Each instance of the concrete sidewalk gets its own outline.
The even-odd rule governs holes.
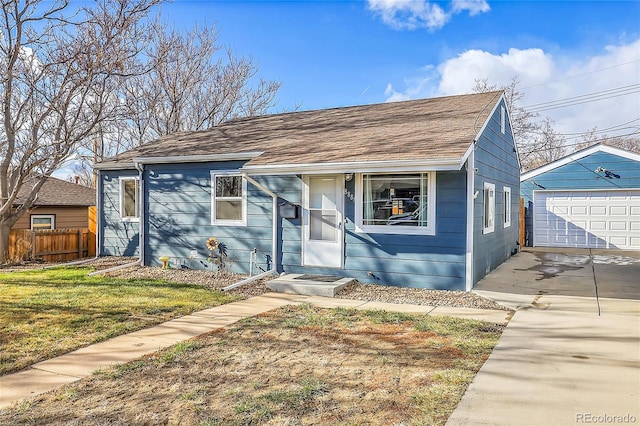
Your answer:
[[[447,425],[566,425],[592,423],[624,423],[637,424],[640,420],[640,302],[636,299],[639,286],[637,264],[620,265],[616,268],[607,265],[577,264],[568,258],[581,252],[571,253],[564,264],[544,265],[539,254],[523,252],[506,262],[479,283],[477,293],[517,310],[490,356],[473,380],[455,411],[448,420]],[[606,283],[609,293],[621,292],[621,298],[597,298],[590,295],[597,283]],[[581,290],[584,295],[574,295]]]
[[[441,307],[385,303],[277,293],[268,293],[263,295],[197,312],[165,323],[95,344],[55,358],[38,363],[23,371],[0,377],[0,409],[8,406],[22,399],[35,396],[53,389],[59,386],[77,381],[92,374],[95,370],[130,361],[180,342],[232,324],[244,318],[254,316],[289,304],[308,303],[315,307],[336,308],[375,309],[434,315],[444,315],[488,321],[496,323],[506,323],[511,312],[507,311]]]

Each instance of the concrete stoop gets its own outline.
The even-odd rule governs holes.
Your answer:
[[[276,292],[302,295],[315,296],[333,297],[340,291],[349,284],[355,281],[356,279],[322,275],[300,274],[287,274],[267,282],[266,285],[269,289]]]

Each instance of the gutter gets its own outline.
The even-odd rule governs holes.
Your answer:
[[[426,160],[391,160],[360,162],[342,162],[320,163],[296,164],[254,165],[246,165],[239,170],[253,175],[270,174],[283,174],[287,175],[298,174],[348,173],[393,172],[451,171],[460,170],[464,162],[459,158],[446,158],[448,159]]]

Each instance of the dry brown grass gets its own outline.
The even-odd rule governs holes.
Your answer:
[[[304,305],[285,307],[247,320],[130,363],[94,374],[91,378],[22,403],[0,413],[0,424],[85,424],[278,425],[311,424],[343,425],[444,424],[477,371],[487,358],[501,333],[503,327],[476,321],[375,311],[360,311],[341,309],[320,309]]]

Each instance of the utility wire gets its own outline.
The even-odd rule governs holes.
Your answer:
[[[583,135],[592,134],[603,133],[609,131],[618,131],[628,129],[637,129],[637,126],[633,126],[621,127],[632,123],[636,121],[640,121],[640,117],[633,120],[613,126],[607,128],[601,129],[594,128],[593,130],[583,132],[567,133],[555,133],[559,136],[564,136],[570,139],[576,137],[585,136]],[[543,134],[544,132],[530,131],[526,133]]]
[[[563,81],[595,73],[631,64],[638,62],[640,62],[640,58],[632,61],[610,66],[587,72],[570,76],[564,78],[551,81],[521,88],[522,90],[526,89],[543,86],[557,82]]]
[[[610,138],[604,138],[588,141],[584,141],[567,144],[563,144],[562,147],[569,147],[579,145],[586,143],[595,144],[608,140]],[[530,151],[520,152],[520,155],[528,155],[536,152],[543,151],[548,151],[560,148],[558,147],[539,147],[541,148],[536,148]],[[622,135],[615,136],[618,137],[625,137],[632,136],[636,134],[640,134],[640,130]]]
[[[595,92],[583,95],[534,104],[523,107],[525,109],[530,112],[537,112],[569,106],[577,105],[595,101],[618,97],[640,92],[640,84],[631,85],[620,87],[598,92]]]

